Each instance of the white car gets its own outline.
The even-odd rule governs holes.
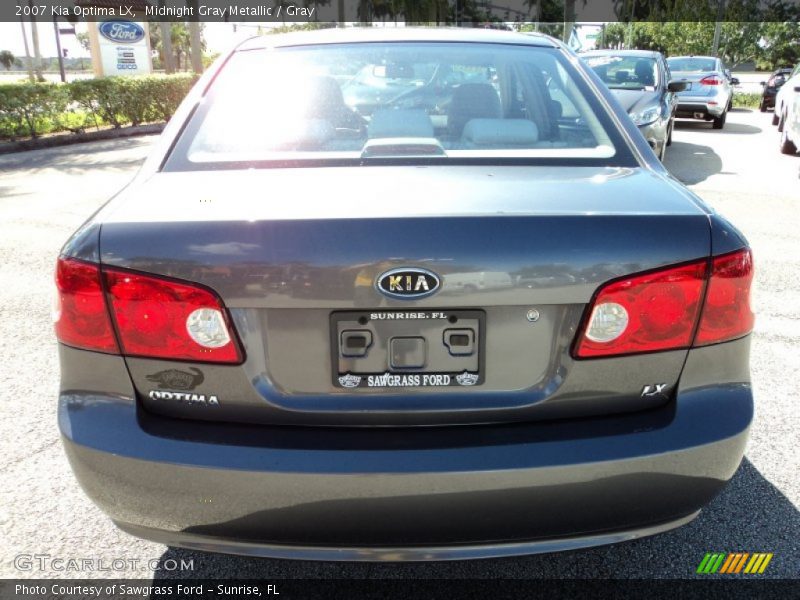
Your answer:
[[[791,103],[783,115],[780,142],[780,151],[784,154],[792,155],[798,152],[800,145],[800,77],[796,77],[793,85],[791,81],[786,83],[793,86],[791,91],[793,95]]]
[[[778,126],[778,130],[782,132],[789,112],[791,111],[793,102],[793,96],[797,95],[795,89],[800,83],[800,62],[794,68],[784,84],[777,93],[775,100],[775,106],[772,124]]]

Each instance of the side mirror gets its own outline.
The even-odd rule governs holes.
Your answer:
[[[760,84],[762,87],[765,86],[766,86],[766,82],[765,81],[761,81]]]
[[[793,89],[794,92],[800,92],[800,86],[795,86]]]
[[[668,82],[667,89],[670,92],[679,92],[683,91],[688,87],[688,83],[684,81],[673,80]]]
[[[739,79],[734,77],[730,79],[730,81],[732,85],[736,86],[740,84],[740,81],[738,80]]]

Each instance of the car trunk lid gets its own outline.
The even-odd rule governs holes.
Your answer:
[[[672,78],[681,81],[686,82],[690,85],[687,89],[677,94],[678,97],[705,97],[714,95],[720,86],[718,85],[714,86],[706,85],[701,82],[708,77],[716,77],[721,80],[721,75],[712,71],[707,72],[672,72]]]
[[[101,238],[102,263],[202,284],[217,292],[229,310],[247,357],[243,365],[221,366],[127,357],[130,372],[147,409],[188,418],[336,425],[423,425],[562,417],[638,410],[665,402],[679,376],[686,350],[598,360],[574,360],[569,352],[587,303],[601,283],[629,274],[708,256],[710,240],[708,216],[696,199],[671,180],[646,170],[618,168],[421,167],[403,169],[403,185],[396,185],[397,168],[377,167],[162,173],[133,186],[104,211]],[[424,270],[437,275],[442,285],[436,293],[412,300],[382,294],[376,286],[382,275],[396,269]],[[373,366],[359,369],[357,357],[346,356],[344,331],[369,330],[377,357]],[[419,342],[401,343],[401,362],[391,366],[394,339],[422,338],[422,353],[438,365],[432,371],[451,370],[451,379],[403,377],[428,373],[413,361]],[[474,354],[452,360],[444,337],[452,329],[472,331]],[[663,394],[643,396],[644,387],[657,385]],[[355,388],[347,375],[364,378]],[[186,389],[176,389],[174,381],[187,381]],[[367,385],[367,376],[387,376]]]

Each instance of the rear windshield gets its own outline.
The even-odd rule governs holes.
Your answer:
[[[610,89],[654,90],[658,84],[658,70],[655,58],[624,56],[605,54],[589,56],[583,59],[607,85]]]
[[[578,71],[556,49],[492,44],[419,43],[359,43],[238,51],[225,65],[181,137],[167,165],[167,170],[184,170],[227,162],[315,161],[380,158],[424,157],[430,159],[555,157],[604,161],[618,154],[623,143]]]
[[[685,58],[678,57],[667,59],[668,65],[671,71],[682,72],[703,72],[714,71],[716,68],[715,59],[711,58]]]

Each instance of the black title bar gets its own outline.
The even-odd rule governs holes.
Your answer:
[[[796,598],[797,581],[788,580],[748,579],[737,577],[729,580],[714,579],[694,580],[587,580],[553,579],[540,580],[412,579],[376,580],[364,579],[312,580],[256,580],[106,579],[76,579],[0,580],[0,596],[5,600],[238,600],[318,600],[356,599],[451,600],[455,599],[500,600],[508,598],[523,598],[527,600],[566,598],[573,600],[604,598],[632,600],[638,599],[731,600],[757,598],[761,600]]]
[[[565,22],[695,22],[728,21],[732,22],[797,21],[800,16],[800,0],[688,0],[681,2],[662,0],[445,0],[410,2],[389,2],[385,0],[30,0],[1,0],[0,5],[0,21],[10,22],[33,17],[38,20],[101,21],[119,19],[166,21],[308,23],[359,22],[364,24],[401,23],[435,25],[489,26],[512,22],[560,23]]]

